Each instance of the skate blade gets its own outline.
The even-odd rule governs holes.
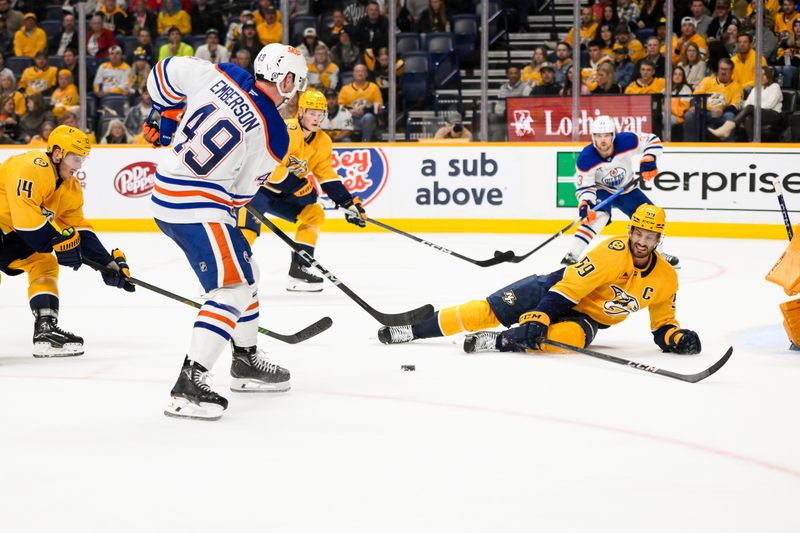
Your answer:
[[[202,402],[199,404],[192,402],[186,398],[176,397],[172,397],[164,412],[166,416],[174,418],[182,418],[207,421],[214,421],[220,419],[224,410],[222,406],[217,404]]]
[[[236,378],[232,378],[230,386],[231,391],[245,393],[256,393],[285,392],[291,389],[291,384],[288,380],[283,382],[273,383],[269,383],[252,379]]]
[[[84,354],[84,347],[82,344],[70,343],[65,344],[61,347],[55,347],[47,343],[34,343],[32,354],[35,358],[66,357],[80,356]]]
[[[286,290],[290,292],[321,292],[323,289],[323,283],[310,283],[290,277],[288,283]]]

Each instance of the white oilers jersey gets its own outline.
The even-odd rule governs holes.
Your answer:
[[[254,77],[238,66],[228,63],[217,65],[192,57],[173,57],[158,62],[148,77],[148,89],[156,110],[183,109],[183,116],[172,141],[170,156],[157,167],[152,199],[155,218],[172,223],[217,222],[236,225],[236,210],[247,203],[282,161],[288,149],[288,135],[284,121],[271,100],[256,87]]]
[[[613,153],[607,158],[601,158],[593,144],[586,146],[579,155],[576,164],[576,195],[579,202],[585,200],[596,204],[597,200],[596,192],[598,188],[612,193],[634,180],[637,176],[639,161],[643,155],[649,154],[658,159],[663,151],[662,142],[657,136],[649,133],[637,134],[630,132],[622,132],[615,135],[613,146]],[[633,170],[635,165],[637,173]]]

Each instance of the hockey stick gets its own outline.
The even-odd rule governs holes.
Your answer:
[[[508,262],[517,263],[521,262],[540,249],[582,222],[583,219],[577,219],[546,240],[529,252],[521,256],[514,255],[507,259]],[[624,192],[640,182],[643,178],[639,177],[617,190],[610,196],[595,206],[592,210],[597,212],[613,201]],[[494,256],[502,256],[509,253],[505,252],[496,251]]]
[[[248,204],[246,208],[253,216],[266,226],[285,243],[296,252],[299,256],[318,270],[329,280],[374,318],[382,324],[388,326],[413,325],[432,317],[434,313],[434,307],[430,304],[405,312],[393,314],[382,313],[371,306],[356,294],[346,285],[329,271],[269,220],[252,205]]]
[[[640,363],[595,351],[582,348],[547,339],[541,339],[539,344],[546,344],[566,350],[586,355],[648,372],[691,383],[696,383],[708,377],[716,372],[726,363],[733,353],[733,348],[729,347],[724,356],[710,367],[698,373],[692,374],[683,374],[661,369],[657,367]]]
[[[478,260],[470,258],[431,242],[406,232],[374,219],[367,217],[366,221],[372,224],[392,232],[403,236],[447,254],[458,258],[481,267],[487,267],[502,263],[507,261],[513,257],[514,253],[510,251],[500,253],[496,252],[494,258],[483,260]]]
[[[319,334],[328,329],[332,324],[332,319],[328,317],[323,318],[303,329],[293,334],[287,335],[277,333],[262,327],[258,328],[259,333],[263,334],[289,344],[296,344],[302,342]],[[200,303],[194,301],[130,276],[128,280],[132,284],[159,294],[198,309],[202,307]],[[107,267],[83,257],[82,262],[95,270],[110,273],[112,270]]]
[[[790,241],[793,239],[793,231],[788,211],[783,194],[783,190],[781,182],[778,178],[773,179],[773,183],[780,207],[787,233]]]

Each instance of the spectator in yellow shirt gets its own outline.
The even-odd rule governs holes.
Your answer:
[[[11,98],[14,102],[16,115],[22,116],[26,111],[26,105],[24,96],[17,89],[16,80],[12,72],[8,71],[9,72],[0,72],[0,98],[5,97]]]
[[[694,43],[698,48],[702,57],[705,58],[708,56],[708,46],[705,40],[700,34],[696,33],[696,23],[693,17],[684,17],[681,22],[681,35],[678,39],[673,50],[673,64],[677,64],[680,60],[680,56],[684,51],[685,46],[690,43]]]
[[[643,44],[631,34],[629,27],[625,24],[621,24],[617,26],[615,34],[615,44],[613,49],[622,48],[626,48],[631,62],[635,63],[644,58],[646,54]]]
[[[774,31],[779,41],[787,37],[793,33],[792,29],[793,23],[800,15],[797,11],[797,4],[796,0],[783,0],[781,12],[775,16],[774,25]]]
[[[339,105],[348,108],[353,116],[355,130],[362,129],[362,142],[370,142],[377,127],[377,119],[375,115],[382,111],[383,101],[378,85],[367,80],[368,72],[367,67],[363,64],[359,64],[354,67],[353,72],[354,81],[341,89],[338,99]]]
[[[579,29],[580,41],[578,44],[584,44],[594,39],[598,25],[594,20],[594,13],[590,7],[583,7],[581,10],[581,24]],[[575,40],[575,29],[573,26],[569,31],[564,41],[574,47],[576,45]]]
[[[659,77],[655,77],[656,69],[655,64],[648,59],[644,59],[639,64],[639,77],[625,88],[625,94],[662,94],[665,89],[665,80]]]
[[[729,58],[723,58],[719,60],[717,76],[709,76],[702,80],[694,90],[694,94],[702,94],[709,95],[705,112],[706,122],[709,128],[718,128],[727,121],[734,121],[742,96],[742,87],[732,79],[734,64]],[[684,141],[690,142],[698,140],[695,110],[691,109],[685,113],[684,132]],[[733,141],[734,137],[729,137],[728,141]]]
[[[34,57],[37,52],[46,50],[47,44],[47,37],[44,31],[37,24],[37,16],[33,13],[26,13],[24,16],[23,26],[14,34],[14,52],[16,56],[21,56]]]
[[[273,43],[280,43],[282,39],[283,28],[281,23],[277,21],[277,13],[275,7],[270,5],[266,8],[264,16],[264,21],[256,24],[256,28],[259,39],[262,44],[265,45]]]
[[[42,123],[39,133],[31,138],[28,144],[31,147],[45,147],[48,145],[47,142],[50,134],[55,128],[55,122],[47,120]]]
[[[182,9],[181,4],[179,0],[164,0],[161,10],[158,15],[157,22],[158,33],[165,36],[173,26],[178,28],[182,34],[186,35],[191,34],[191,19],[188,13]]]
[[[179,56],[194,56],[194,49],[186,43],[182,41],[182,34],[178,27],[172,26],[168,32],[168,42],[162,45],[159,51],[158,61],[162,60],[168,57]]]
[[[324,43],[320,43],[316,48],[314,61],[308,64],[308,85],[317,87],[320,91],[337,88],[339,83],[339,67],[331,61],[328,47]]]
[[[540,71],[540,66],[547,61],[545,48],[541,46],[537,46],[534,50],[530,63],[523,68],[521,74],[521,80],[526,83],[532,86],[538,85],[542,83],[542,77]]]
[[[589,57],[589,65],[581,70],[581,78],[591,92],[597,87],[596,75],[598,67],[604,63],[612,63],[613,67],[613,60],[607,56],[603,54],[600,41],[592,41],[587,46]]]
[[[756,57],[756,52],[752,47],[752,37],[746,33],[742,33],[737,36],[737,53],[731,58],[734,65],[733,78],[742,88],[752,87],[755,83]],[[767,67],[766,59],[762,56],[762,66]]]
[[[96,94],[101,97],[111,94],[120,94],[127,95],[130,91],[130,76],[131,68],[123,59],[122,49],[118,46],[113,46],[109,51],[109,61],[101,64],[97,71],[95,76],[93,89]]]
[[[18,89],[22,92],[26,94],[42,93],[47,94],[56,86],[57,80],[57,67],[48,65],[48,60],[46,52],[40,51],[35,56],[34,61],[34,65],[26,68],[23,72],[20,80]]]
[[[60,121],[66,112],[79,113],[79,99],[78,90],[73,82],[72,73],[66,69],[61,69],[58,73],[58,86],[53,92],[51,98],[52,111],[55,118]]]

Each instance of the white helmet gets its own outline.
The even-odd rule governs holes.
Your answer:
[[[304,56],[296,48],[278,43],[272,43],[262,48],[254,61],[254,70],[256,79],[275,83],[281,96],[288,100],[298,91],[302,92],[306,88],[308,76],[308,67]],[[284,93],[280,87],[281,83],[290,72],[294,75],[294,89],[288,93]]]
[[[613,119],[606,115],[602,115],[595,118],[592,122],[590,129],[593,144],[596,146],[594,138],[595,134],[603,134],[612,133],[612,143],[616,133],[616,128]]]

